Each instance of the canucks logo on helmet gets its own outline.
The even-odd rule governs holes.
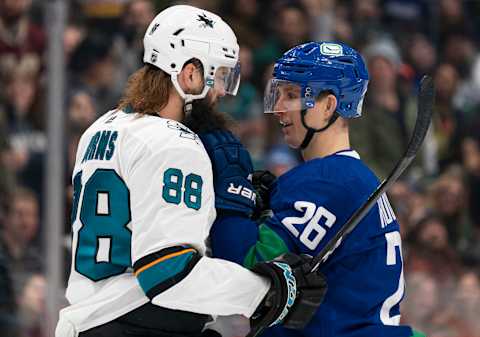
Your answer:
[[[320,50],[322,54],[330,56],[339,56],[343,55],[343,49],[341,45],[333,43],[322,43],[320,46]]]

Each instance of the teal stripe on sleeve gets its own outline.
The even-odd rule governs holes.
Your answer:
[[[158,263],[144,270],[136,276],[141,286],[145,293],[147,293],[153,288],[165,281],[171,278],[184,271],[191,259],[195,252],[189,252],[184,254],[172,257],[168,259]]]

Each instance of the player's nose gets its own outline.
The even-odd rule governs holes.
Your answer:
[[[286,111],[286,107],[285,100],[283,97],[280,97],[275,103],[274,108],[274,112],[282,112]]]
[[[220,97],[222,97],[226,96],[226,91],[224,87],[220,87],[217,91],[217,95]]]
[[[285,112],[284,110],[278,109],[276,106],[275,109],[274,114],[277,118],[281,119],[282,117],[283,115],[284,117]]]

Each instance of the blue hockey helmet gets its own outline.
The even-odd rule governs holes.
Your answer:
[[[291,105],[302,110],[313,108],[316,98],[321,92],[329,91],[336,96],[338,102],[337,113],[344,118],[353,118],[361,116],[363,101],[367,88],[369,77],[365,62],[357,51],[343,43],[323,42],[310,42],[292,48],[276,61],[273,72],[273,77],[266,89],[264,101],[265,112],[285,111],[285,103],[281,109],[275,107],[280,96],[279,87],[283,85],[297,86],[300,91],[301,105],[297,103]]]

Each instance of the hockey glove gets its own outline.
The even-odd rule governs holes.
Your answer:
[[[271,279],[271,287],[269,291],[251,319],[251,330],[249,336],[254,336],[263,329],[283,322],[283,326],[294,329],[303,329],[309,322],[322,302],[327,290],[327,285],[325,277],[319,272],[310,273],[310,263],[311,257],[304,255],[300,256],[295,254],[287,253],[270,262],[264,262],[256,264],[251,270]]]
[[[253,167],[249,153],[239,141],[231,132],[219,130],[199,135],[210,158],[212,165],[214,181],[215,199],[215,206],[218,213],[234,213],[250,217],[254,211],[256,196],[251,181],[251,176],[253,172]]]
[[[253,173],[252,179],[252,183],[257,195],[256,200],[255,210],[252,218],[257,219],[261,218],[270,208],[270,195],[272,187],[276,181],[276,176],[268,170],[258,170]]]

